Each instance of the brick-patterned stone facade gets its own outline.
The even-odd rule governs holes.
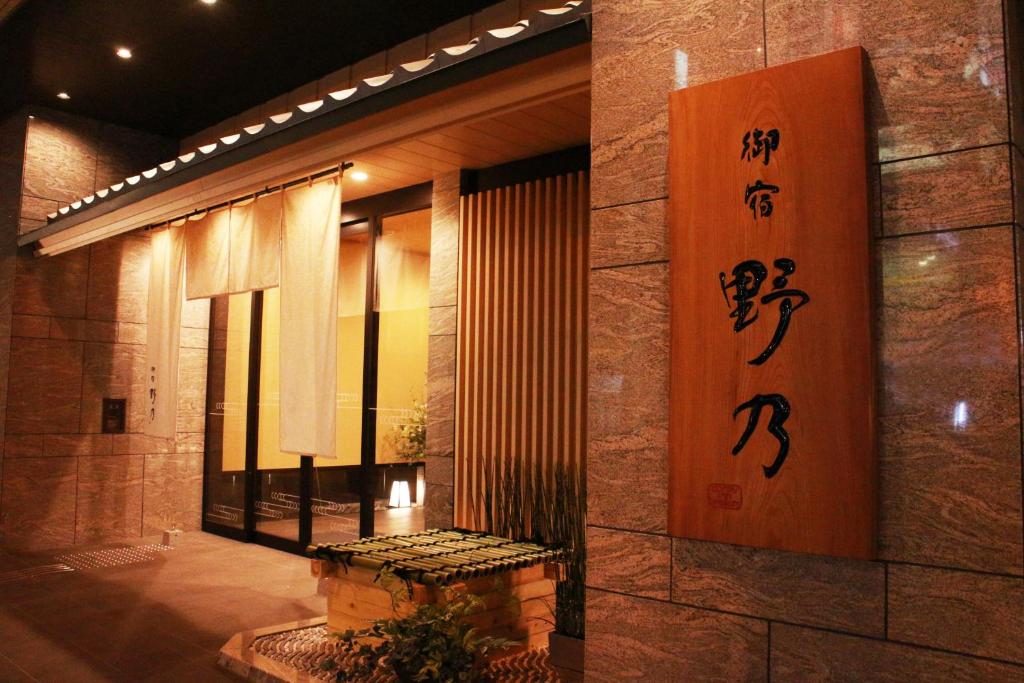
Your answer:
[[[431,255],[427,390],[426,528],[448,528],[454,524],[454,445],[456,380],[456,322],[458,285],[460,218],[460,173],[452,172],[434,178],[432,195]]]
[[[594,0],[590,329],[588,594],[586,656],[588,680],[1020,680],[1024,675],[1024,554],[1022,532],[1020,288],[1024,206],[1024,11],[1016,1],[970,0],[924,3],[899,0],[651,0],[641,3]],[[878,562],[840,560],[671,538],[666,533],[666,489],[669,332],[666,214],[667,93],[673,90],[860,44],[870,56],[869,101],[877,265],[880,381],[880,553]],[[963,402],[968,422],[953,424],[952,413]],[[629,547],[630,563],[616,557]]]
[[[143,435],[146,307],[148,287],[149,237],[141,232],[106,240],[56,257],[35,258],[27,247],[15,252],[15,235],[43,224],[46,213],[65,203],[174,154],[174,143],[142,133],[53,112],[35,111],[33,118],[15,117],[6,126],[21,126],[20,144],[10,153],[20,170],[3,175],[1,197],[17,197],[21,208],[3,212],[0,277],[6,277],[0,308],[0,360],[11,359],[0,383],[0,412],[3,430],[3,477],[0,481],[0,543],[29,550],[152,535],[174,524],[184,528],[198,528],[200,516],[209,302],[189,302],[183,311],[177,439],[154,439]],[[104,397],[128,399],[127,429],[125,434],[101,434],[101,404]],[[5,149],[2,170],[7,170],[8,153]]]

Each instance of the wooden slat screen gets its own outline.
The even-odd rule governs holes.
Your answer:
[[[556,462],[582,469],[586,439],[586,334],[588,263],[589,201],[588,173],[582,171],[463,196],[461,203],[456,429],[455,523],[463,528],[479,528],[486,469],[518,459],[531,477],[538,467],[549,482]]]

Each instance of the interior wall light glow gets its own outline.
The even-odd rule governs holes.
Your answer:
[[[66,92],[62,91],[57,94],[58,98],[62,100],[70,100],[70,95]]]
[[[130,49],[126,47],[123,46],[116,48],[115,54],[120,58],[126,60],[132,58],[132,53]]]
[[[212,5],[216,4],[217,0],[201,0],[202,4]]]
[[[368,178],[368,174],[363,171],[358,170],[352,172],[350,177],[354,180],[360,182],[365,182]]]

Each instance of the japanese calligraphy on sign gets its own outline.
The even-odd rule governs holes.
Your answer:
[[[866,559],[874,556],[875,478],[874,372],[862,52],[856,48],[675,92],[670,95],[671,359],[669,532],[674,535],[730,543]]]

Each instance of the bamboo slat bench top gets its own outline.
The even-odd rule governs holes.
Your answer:
[[[349,567],[377,570],[389,569],[400,577],[428,585],[447,585],[458,581],[510,572],[542,564],[556,563],[564,558],[561,550],[536,544],[512,540],[480,532],[458,529],[432,529],[419,533],[402,535],[371,537],[347,543],[310,545],[307,549],[308,555],[315,559],[325,560]]]

